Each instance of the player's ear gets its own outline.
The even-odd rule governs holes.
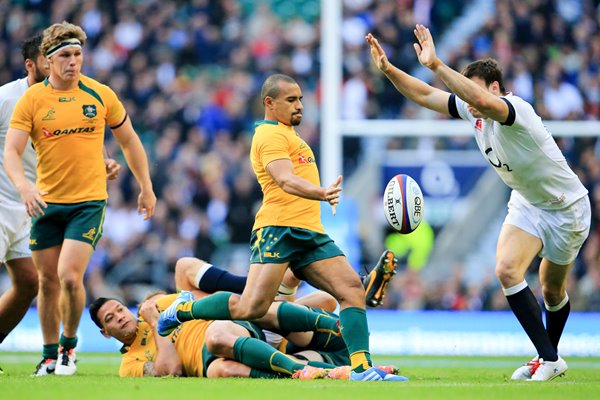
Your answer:
[[[104,329],[103,327],[100,331],[103,336],[108,339],[112,338],[110,337],[112,336],[108,334]]]
[[[494,81],[490,86],[491,91],[496,94],[501,94],[500,89],[500,84],[497,82],[499,81]]]

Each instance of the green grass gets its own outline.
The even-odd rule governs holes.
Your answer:
[[[102,400],[125,399],[143,400],[160,399],[190,399],[289,400],[342,399],[346,400],[415,399],[457,400],[474,399],[496,400],[567,399],[597,399],[600,392],[600,358],[567,358],[570,368],[566,375],[551,382],[538,383],[510,381],[510,373],[525,359],[509,357],[374,357],[377,363],[398,365],[411,381],[404,383],[321,381],[263,380],[239,379],[160,378],[122,379],[117,376],[119,355],[80,353],[77,376],[71,377],[57,377],[33,378],[29,376],[38,360],[38,355],[26,353],[0,353],[0,365],[5,371],[0,377],[0,393],[2,399],[26,400],[36,398]]]

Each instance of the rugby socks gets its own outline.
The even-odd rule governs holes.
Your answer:
[[[305,307],[296,305],[290,303],[282,302],[278,308],[277,312],[277,316],[280,330],[286,332],[291,332],[314,331],[339,334],[338,319],[332,317],[328,315],[312,311]]]
[[[71,349],[76,347],[78,341],[77,337],[71,338],[65,337],[62,333],[59,340],[60,347],[61,346],[65,349]]]
[[[336,366],[332,364],[326,362],[316,361],[307,361],[307,365],[319,368],[330,369],[336,368]]]
[[[249,376],[251,378],[273,379],[275,379],[288,378],[289,376],[281,373],[277,373],[272,371],[266,371],[253,368],[251,368]]]
[[[232,274],[227,271],[216,267],[210,264],[206,264],[201,268],[196,276],[196,284],[199,289],[207,293],[214,293],[218,291],[225,291],[240,294],[242,293],[246,285],[247,277]]]
[[[538,352],[539,357],[547,361],[557,361],[558,355],[549,338],[542,321],[541,308],[531,290],[525,281],[509,288],[502,289],[512,310]]]
[[[369,335],[365,309],[354,307],[349,307],[342,310],[339,315],[340,319],[341,331],[342,336],[347,346],[349,351],[352,370],[359,373],[369,369],[372,365],[369,350]]]
[[[555,350],[558,351],[558,344],[565,326],[571,310],[570,301],[567,294],[564,299],[558,305],[551,306],[545,303],[546,330],[550,340]]]
[[[234,294],[230,292],[219,292],[192,302],[188,302],[180,304],[177,309],[177,319],[181,322],[198,319],[209,320],[231,320],[231,315],[229,309],[229,298]]]
[[[300,363],[288,356],[275,349],[267,343],[255,338],[245,337],[240,337],[235,341],[233,349],[234,359],[248,366],[262,370],[269,370],[276,372],[283,373],[287,375],[292,375],[296,370],[300,370],[304,368],[304,364]]]
[[[318,361],[314,361],[308,360],[308,358],[303,355],[299,353],[293,354],[295,353],[291,353],[294,357],[294,358],[302,360],[307,362],[307,365],[318,368],[331,369],[336,368],[336,365],[331,364],[326,362]],[[318,352],[317,350],[313,350],[314,352]]]
[[[54,359],[54,360],[58,359],[58,350],[59,344],[57,343],[53,343],[51,344],[44,344],[43,346],[42,357],[45,359]]]

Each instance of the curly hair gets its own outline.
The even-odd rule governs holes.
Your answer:
[[[87,36],[81,27],[78,26],[65,21],[61,23],[56,23],[47,28],[43,32],[43,38],[40,47],[40,51],[44,56],[48,56],[48,51],[68,39],[76,39],[80,41],[82,46],[86,43]]]

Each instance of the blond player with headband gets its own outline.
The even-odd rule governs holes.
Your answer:
[[[137,211],[147,219],[153,215],[156,201],[150,178],[146,153],[123,106],[116,95],[109,87],[81,74],[83,58],[82,48],[86,40],[86,34],[80,27],[66,22],[50,26],[45,30],[40,48],[50,67],[50,76],[42,82],[32,86],[16,104],[7,134],[4,163],[7,174],[19,192],[28,214],[32,219],[30,247],[40,280],[40,290],[60,292],[49,300],[55,302],[54,308],[59,309],[64,329],[59,340],[59,358],[54,372],[58,375],[73,375],[76,371],[75,361],[76,333],[85,303],[84,272],[102,232],[107,197],[106,176],[103,149],[105,126],[110,127],[122,150],[140,188]],[[30,137],[37,153],[37,181],[35,187],[26,180],[21,158]],[[55,281],[58,276],[59,287],[45,287]]]

